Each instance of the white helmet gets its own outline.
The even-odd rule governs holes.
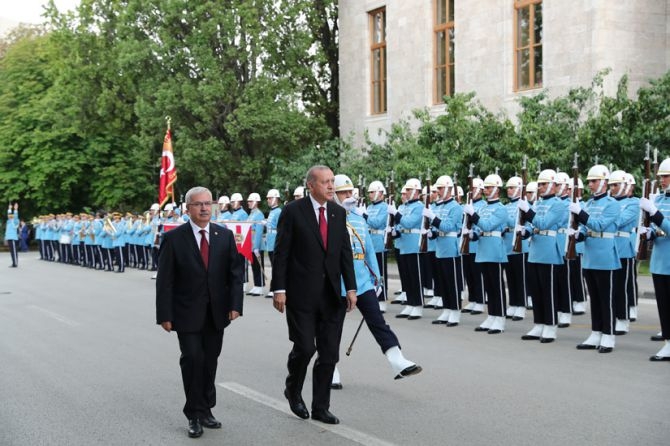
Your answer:
[[[227,205],[231,202],[230,201],[229,197],[224,195],[219,198],[218,203],[221,205]]]
[[[667,158],[662,161],[658,167],[657,175],[661,176],[670,175],[670,158]]]
[[[270,189],[267,194],[266,197],[267,198],[280,198],[280,194],[278,190],[276,189]]]
[[[230,201],[233,202],[239,202],[243,201],[243,198],[241,194],[239,193],[233,193],[230,198]]]
[[[475,178],[473,178],[472,183],[474,189],[483,189],[483,181],[481,178],[477,177]]]
[[[510,177],[506,183],[505,187],[508,188],[519,188],[523,186],[523,181],[521,177],[517,176],[512,176],[514,177]]]
[[[538,188],[538,183],[534,181],[532,181],[528,183],[526,187],[526,192],[529,193],[533,193],[537,192]]]
[[[541,171],[539,175],[538,176],[537,183],[553,183],[557,181],[556,175],[557,176],[556,172],[552,169],[546,169],[542,171]]]
[[[459,197],[463,197],[464,193],[464,192],[463,188],[459,185],[457,187],[457,196]]]
[[[153,203],[150,208],[151,211],[158,211],[160,209],[160,205],[157,203]]]
[[[408,189],[421,190],[422,188],[421,184],[419,180],[415,178],[412,178],[406,181],[405,187]]]
[[[347,175],[339,174],[334,176],[334,186],[335,192],[349,191],[353,191],[354,187],[351,180]]]
[[[606,186],[605,182],[609,179],[610,175],[609,169],[603,165],[595,165],[590,168],[587,174],[587,180],[600,180],[598,187],[594,193],[596,195],[604,194]]]
[[[447,175],[439,176],[434,185],[434,186],[437,187],[453,188],[453,181],[451,177]]]
[[[294,199],[295,197],[299,198],[303,198],[304,196],[304,188],[303,186],[300,186],[296,187],[293,193]]]
[[[570,183],[570,179],[569,175],[565,172],[560,171],[562,172],[557,172],[556,177],[556,183],[560,185],[566,185]]]
[[[174,207],[174,205],[170,203],[169,203],[165,205],[164,210],[167,211],[173,211]]]
[[[261,201],[260,196],[258,193],[252,193],[248,196],[247,201],[252,201],[259,202]]]
[[[381,192],[382,194],[386,194],[386,190],[385,187],[381,181],[372,181],[368,187],[368,192]]]
[[[630,173],[626,173],[625,179],[626,177],[626,183],[629,185],[636,185],[635,177],[631,174]]]
[[[500,176],[496,174],[490,174],[484,179],[483,184],[484,187],[495,187],[499,188],[503,186],[503,182]]]
[[[627,183],[626,176],[627,175],[625,171],[621,170],[615,170],[610,174],[609,179],[609,184],[618,184]]]

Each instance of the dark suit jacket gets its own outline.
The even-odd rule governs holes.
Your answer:
[[[346,212],[342,207],[332,202],[326,204],[328,227],[328,237],[327,252],[324,248],[315,213],[309,196],[287,204],[279,217],[273,262],[271,290],[286,290],[286,305],[296,309],[312,309],[317,301],[317,293],[322,293],[326,282],[326,293],[336,299],[341,299],[341,278],[347,290],[356,290],[356,285],[351,247],[346,225]]]
[[[164,234],[162,242],[160,246],[156,284],[156,300],[157,324],[170,320],[174,330],[178,332],[196,332],[202,330],[210,301],[214,323],[218,329],[224,329],[230,322],[228,315],[229,311],[234,310],[242,314],[243,300],[243,264],[236,248],[234,237],[231,231],[214,223],[210,223],[209,243],[209,269],[205,268],[196,239],[190,224],[186,223]]]

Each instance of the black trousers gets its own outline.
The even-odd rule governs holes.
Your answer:
[[[376,294],[374,290],[370,290],[358,296],[357,303],[357,307],[362,314],[365,321],[369,329],[384,354],[388,349],[396,346],[400,346],[398,339],[385,320],[380,310]]]
[[[530,279],[536,285],[534,290],[532,290],[534,323],[539,324],[552,326],[557,324],[557,313],[556,300],[558,292],[558,281],[565,278],[557,277],[556,268],[558,265],[535,263],[529,263],[527,271]]]
[[[584,283],[583,273],[581,265],[581,255],[577,255],[575,259],[566,261],[566,265],[569,282],[569,287],[568,289],[571,302],[586,302],[586,295]]]
[[[378,298],[379,301],[386,301],[388,294],[388,268],[387,255],[386,250],[382,252],[377,252],[376,257],[379,269],[382,275],[382,291]]]
[[[584,269],[584,275],[590,296],[592,331],[600,332],[604,335],[614,335],[614,270],[606,270]]]
[[[264,264],[264,252],[261,250],[258,258],[254,253],[251,264],[254,286],[259,287],[265,287],[265,281],[263,276]],[[260,262],[258,261],[260,257]]]
[[[435,294],[441,296],[443,300],[443,304],[444,308],[452,310],[460,310],[461,306],[460,294],[463,289],[463,280],[461,264],[461,257],[453,257],[451,258],[436,258],[434,274],[435,284]]]
[[[662,331],[662,335],[665,340],[670,340],[670,275],[656,274],[652,274],[652,278],[656,297],[657,307]]]
[[[319,352],[314,364],[312,374],[312,410],[327,410],[330,406],[330,387],[335,366],[339,359],[339,348],[346,309],[346,301],[337,296],[329,296],[324,291],[313,297],[319,300],[312,309],[301,309],[287,304],[286,309],[289,338],[293,343],[293,348],[289,354],[287,363],[288,373],[286,380],[286,388],[288,393],[293,396],[301,395],[308,366],[314,353]]]
[[[209,309],[201,332],[189,333],[178,332],[178,336],[181,353],[180,360],[180,365],[186,401],[183,411],[188,419],[199,418],[211,415],[211,409],[216,403],[216,397],[215,378],[218,360],[222,348],[223,330],[216,329],[211,313],[211,309]]]
[[[18,240],[7,240],[12,262],[12,266],[18,266]]]
[[[433,269],[435,261],[435,252],[427,251],[427,252],[419,254],[420,261],[421,273],[422,287],[428,289],[432,290],[433,288],[434,278]]]
[[[616,318],[622,320],[629,320],[629,308],[636,305],[635,286],[634,284],[636,280],[634,271],[635,267],[635,258],[620,258],[622,268],[614,271],[614,291],[615,313]]]
[[[509,294],[509,306],[518,307],[526,307],[526,298],[528,294],[526,288],[526,275],[527,253],[508,254],[508,263],[505,264],[505,269]]]
[[[556,303],[557,311],[564,313],[572,313],[572,302],[570,298],[570,290],[569,292],[570,283],[565,264],[560,265],[555,265],[555,270],[558,289],[557,288]]]
[[[421,272],[419,256],[419,253],[413,254],[401,254],[398,258],[398,268],[400,276],[405,279],[402,282],[403,290],[407,296],[407,305],[414,306],[423,306],[423,296]]]
[[[488,300],[488,316],[504,317],[506,310],[506,298],[505,285],[503,275],[504,264],[491,262],[483,262],[478,264],[480,265],[484,283],[484,287]]]
[[[462,255],[463,272],[468,289],[468,301],[480,304],[485,304],[484,295],[484,287],[480,264],[476,263],[475,260],[476,254],[472,253],[470,254]]]

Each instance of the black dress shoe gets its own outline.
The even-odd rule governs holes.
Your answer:
[[[395,378],[396,380],[399,379],[420,373],[422,370],[421,366],[415,364],[410,366],[409,366],[401,371]]]
[[[309,413],[303,400],[300,396],[290,396],[288,389],[285,388],[284,395],[287,399],[289,403],[290,408],[293,413],[300,418],[305,419],[309,418]]]
[[[598,348],[597,346],[590,344],[580,344],[575,347],[579,350],[594,350]]]
[[[523,320],[523,317],[518,316],[514,316],[510,319],[512,319],[512,321],[518,321]]]
[[[339,424],[339,419],[334,415],[326,409],[317,409],[312,411],[311,418],[322,422],[328,424]]]
[[[551,343],[555,341],[557,339],[553,338],[540,338],[540,342],[543,343]]]
[[[335,390],[339,390],[343,389],[343,385],[340,383],[331,383],[330,388]]]
[[[470,312],[471,315],[476,315],[483,314],[483,311],[475,310],[471,311]]]
[[[618,336],[626,335],[629,332],[625,331],[619,330],[617,331],[615,331],[614,334]]]
[[[652,335],[650,338],[651,341],[663,341],[664,339],[662,335]]]
[[[527,335],[522,335],[521,339],[524,340],[540,340],[540,336],[531,335],[525,334]]]
[[[209,416],[203,417],[200,421],[202,425],[203,426],[210,429],[218,429],[222,426],[221,422],[217,420],[214,416],[210,414]]]
[[[448,327],[452,327],[457,326],[460,324],[457,322],[449,322],[445,325]]]
[[[407,317],[408,320],[416,320],[421,318],[423,316],[413,316],[409,315],[411,316]]]
[[[188,436],[191,438],[196,438],[200,437],[203,433],[203,429],[199,419],[193,419],[189,420],[188,432]]]
[[[437,319],[439,320],[434,320],[430,323],[433,324],[438,325],[442,324],[446,324],[449,323],[445,320],[441,320]]]
[[[488,332],[489,329],[488,328],[484,328],[484,327],[479,326],[475,328],[474,331],[479,332]]]
[[[394,317],[399,318],[409,318],[409,314],[404,314],[400,313],[402,314],[398,314]]]
[[[463,309],[462,308],[461,313],[469,313],[473,310],[469,309]]]
[[[423,308],[427,308],[434,309],[436,308],[435,305],[429,304],[431,305],[427,304],[425,304],[424,303]]]
[[[558,328],[566,328],[570,326],[570,324],[568,323],[559,323],[558,326]]]
[[[486,332],[489,334],[499,334],[503,332],[503,330],[497,329],[490,329]]]
[[[649,358],[651,362],[669,361],[670,361],[670,357],[666,356],[662,356],[654,355]]]
[[[598,348],[598,352],[601,353],[610,353],[613,351],[613,347],[605,347],[601,346]]]
[[[582,311],[573,311],[572,314],[578,316],[583,315],[586,313]]]

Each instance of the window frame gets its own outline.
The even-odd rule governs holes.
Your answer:
[[[433,0],[433,43],[434,47],[433,58],[433,105],[445,104],[444,96],[452,96],[452,91],[455,92],[454,84],[454,80],[451,75],[451,68],[453,65],[455,73],[455,58],[453,63],[451,63],[450,31],[455,29],[455,19],[450,21],[449,12],[454,10],[454,4],[455,0]],[[439,56],[439,42],[438,37],[440,32],[444,32],[445,38],[445,63],[438,66]],[[445,2],[447,14],[446,22],[442,23],[438,23],[438,3]],[[445,94],[440,95],[438,91],[440,69],[444,69],[446,72]]]
[[[535,42],[535,12],[537,5],[543,5],[543,0],[514,0],[514,40],[513,44],[514,52],[514,91],[518,92],[536,89],[543,87],[543,81],[537,82],[536,75],[535,53],[537,48],[543,48],[543,40],[539,43]],[[527,46],[519,46],[519,10],[529,8],[529,37]],[[527,48],[529,52],[528,58],[530,62],[529,67],[529,81],[527,86],[521,86],[519,82],[520,68],[519,70],[520,57],[520,53]]]
[[[370,52],[370,115],[382,115],[388,113],[387,94],[387,37],[386,28],[387,22],[386,7],[381,7],[368,12]],[[375,42],[375,30],[376,18],[379,13],[383,13],[383,42]],[[378,50],[380,54],[379,67],[379,80],[375,79],[375,54]],[[376,110],[375,97],[375,91],[378,86],[380,94],[379,101],[380,109]]]

